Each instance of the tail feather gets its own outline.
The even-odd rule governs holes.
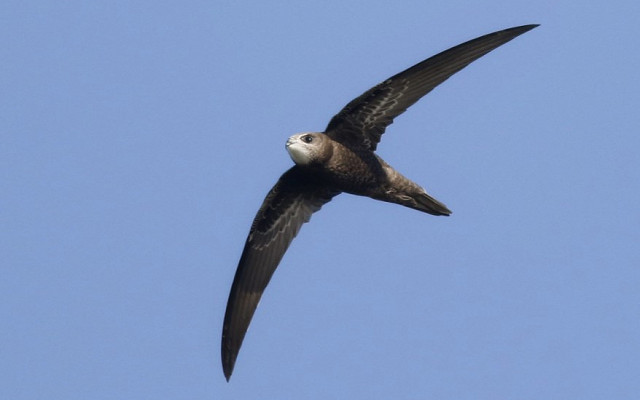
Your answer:
[[[421,188],[414,184],[413,190],[399,192],[395,190],[385,190],[383,193],[370,197],[387,202],[399,204],[419,211],[438,216],[447,216],[452,213],[445,205],[428,194]]]
[[[439,201],[424,192],[416,196],[413,196],[412,198],[414,206],[407,204],[408,206],[417,210],[425,212],[434,215],[440,215],[449,216],[451,212],[443,203]]]
[[[380,157],[376,157],[382,166],[387,177],[387,184],[377,188],[376,193],[368,193],[370,197],[380,200],[398,204],[437,216],[447,216],[452,213],[445,205],[431,196],[419,185],[405,177],[386,163]]]

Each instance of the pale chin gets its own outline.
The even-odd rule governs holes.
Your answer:
[[[287,146],[287,150],[290,156],[294,162],[298,165],[308,165],[312,160],[307,148],[294,143]]]

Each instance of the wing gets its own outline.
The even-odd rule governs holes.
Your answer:
[[[491,33],[456,46],[419,63],[377,85],[349,103],[336,115],[332,118],[325,131],[333,139],[353,148],[362,148],[374,151],[386,127],[392,123],[395,118],[445,80],[471,63],[501,45],[534,28],[539,25],[525,25]]]
[[[253,222],[239,262],[228,300],[223,329],[221,351],[223,368],[226,379],[229,380],[234,367],[235,361],[250,322],[263,292],[288,247],[303,223],[309,221],[312,213],[318,210],[340,192],[332,190],[299,167],[294,166],[282,175],[279,180],[266,197]]]

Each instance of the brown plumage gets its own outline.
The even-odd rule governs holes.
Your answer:
[[[469,64],[492,50],[537,26],[526,25],[492,33],[467,42],[440,53],[382,82],[349,103],[330,121],[324,133],[302,133],[289,138],[286,147],[296,165],[285,172],[267,195],[252,224],[234,279],[228,301],[222,335],[222,361],[225,378],[229,380],[243,339],[261,296],[286,250],[304,222],[309,221],[311,215],[338,194],[344,192],[402,205],[433,215],[447,215],[451,213],[446,206],[429,195],[418,185],[400,174],[374,153],[382,135],[396,117],[442,82]]]

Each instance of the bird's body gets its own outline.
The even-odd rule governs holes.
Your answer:
[[[332,118],[324,132],[309,132],[290,136],[285,145],[295,165],[285,172],[267,195],[253,222],[240,259],[229,297],[222,334],[222,361],[225,377],[229,380],[238,353],[248,327],[262,294],[289,245],[304,222],[308,221],[312,213],[318,210],[335,196],[343,192],[401,205],[434,215],[447,215],[451,213],[446,206],[426,193],[422,187],[406,178],[374,153],[387,126],[400,114],[447,78],[490,51],[538,25],[527,25],[492,33],[454,47],[428,59],[382,82],[349,103]]]
[[[318,180],[318,184],[338,193],[342,192],[369,197],[379,200],[403,205],[436,215],[447,215],[451,213],[443,204],[430,197],[419,185],[406,178],[373,152],[369,150],[354,149],[342,144],[325,134],[308,132],[290,137],[286,146],[292,158],[301,174],[307,174],[307,181]]]

